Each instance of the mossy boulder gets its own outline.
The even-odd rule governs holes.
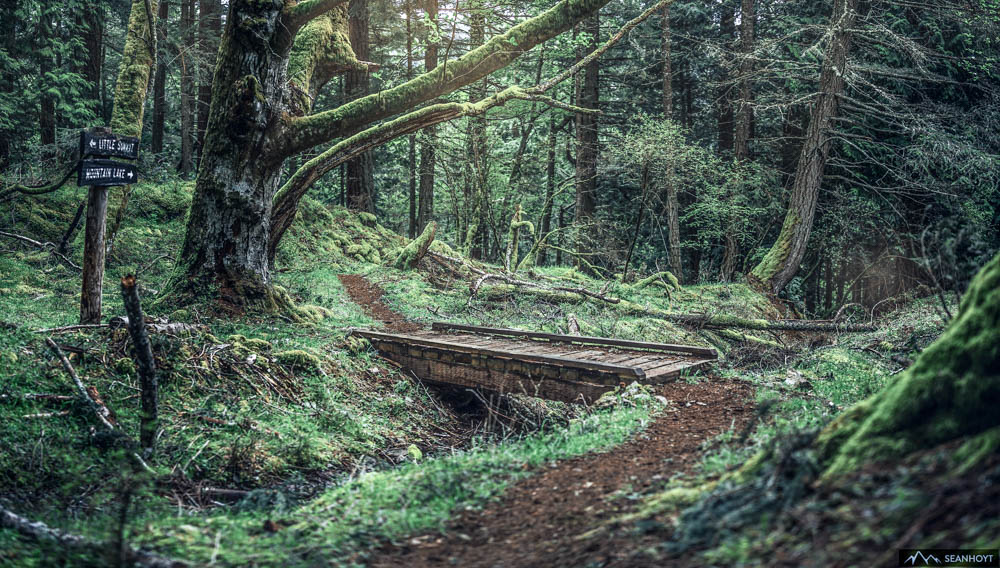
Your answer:
[[[322,361],[315,355],[303,350],[297,349],[275,353],[274,360],[283,365],[290,367],[294,370],[300,370],[318,372],[322,370]]]

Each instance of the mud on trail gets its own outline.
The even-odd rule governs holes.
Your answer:
[[[647,429],[633,439],[605,453],[587,455],[561,462],[509,487],[500,500],[479,511],[466,511],[451,522],[443,536],[434,532],[378,549],[368,564],[377,567],[432,566],[489,567],[620,566],[665,565],[642,554],[635,538],[616,531],[587,538],[581,537],[606,521],[635,509],[641,501],[626,498],[629,493],[643,493],[680,473],[685,472],[698,462],[704,442],[732,427],[740,430],[753,416],[753,389],[746,383],[710,379],[694,384],[679,382],[665,385],[660,393],[672,402]]]
[[[378,285],[371,282],[361,275],[351,274],[342,274],[337,276],[344,287],[350,298],[362,308],[366,314],[375,319],[384,323],[387,330],[394,332],[401,332],[414,331],[420,329],[419,325],[408,321],[400,314],[390,309],[382,300],[384,292]]]

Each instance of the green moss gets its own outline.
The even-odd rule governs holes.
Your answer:
[[[398,269],[413,269],[429,248],[434,240],[437,227],[436,223],[432,221],[426,226],[421,234],[415,239],[410,242],[399,254],[394,262],[394,267]]]
[[[824,480],[853,471],[868,461],[897,458],[911,452],[964,436],[975,435],[1000,425],[1000,417],[995,408],[995,401],[1000,399],[1000,343],[996,339],[1000,330],[1000,255],[997,255],[973,280],[956,316],[939,339],[924,351],[914,364],[880,392],[851,409],[822,432],[818,440],[821,456],[827,466]]]
[[[979,464],[986,458],[1000,450],[1000,427],[994,427],[973,437],[962,444],[955,452],[953,456],[956,466],[955,475],[963,475]]]
[[[296,369],[305,370],[318,371],[322,370],[322,361],[315,355],[303,350],[297,349],[279,352],[274,355],[274,359],[278,362]]]

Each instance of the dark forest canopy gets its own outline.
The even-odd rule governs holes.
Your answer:
[[[503,263],[514,212],[533,224],[517,245],[543,264],[574,264],[594,274],[613,276],[626,267],[641,274],[670,268],[684,283],[747,278],[768,292],[781,293],[811,315],[829,315],[848,302],[869,305],[918,285],[959,292],[998,244],[998,113],[997,12],[992,1],[911,4],[856,2],[677,1],[654,4],[569,0],[559,3],[332,1],[279,2],[265,9],[246,2],[167,0],[155,5],[157,64],[142,115],[142,165],[146,177],[197,179],[186,248],[179,262],[188,281],[215,279],[249,297],[267,290],[278,241],[295,217],[302,194],[366,211],[401,234],[415,236],[432,220],[438,224],[437,238],[476,258]],[[3,78],[0,82],[0,161],[8,184],[48,181],[70,164],[77,129],[110,123],[120,65],[131,5],[120,1],[74,0],[66,3],[20,2],[3,6]],[[256,49],[273,55],[254,70],[236,60]],[[232,188],[245,182],[256,190],[238,209]],[[607,50],[585,63],[579,60],[601,46]]]

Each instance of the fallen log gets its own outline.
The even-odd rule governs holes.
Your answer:
[[[726,315],[690,314],[670,314],[667,318],[672,322],[699,327],[716,328],[729,328],[765,331],[798,331],[821,332],[868,332],[877,330],[875,325],[838,323],[830,321],[804,320],[772,320],[752,318],[744,318]]]
[[[56,542],[66,548],[86,550],[98,555],[105,554],[109,547],[108,544],[53,528],[40,521],[32,521],[9,510],[0,505],[0,527],[14,530],[23,535],[37,541],[44,540]],[[184,562],[164,557],[126,545],[123,548],[125,558],[130,564],[150,568],[182,568],[188,566]]]
[[[851,324],[828,321],[804,320],[774,320],[747,318],[725,315],[691,314],[680,314],[654,307],[643,306],[637,303],[587,290],[583,288],[557,287],[548,287],[496,274],[484,274],[469,287],[473,296],[481,292],[488,298],[492,296],[506,296],[516,288],[550,301],[561,303],[576,303],[592,299],[599,300],[629,314],[650,316],[685,325],[713,329],[725,329],[729,328],[764,331],[837,332],[835,333],[868,332],[877,330],[876,326],[868,324]],[[499,280],[504,284],[483,287],[490,280]]]

